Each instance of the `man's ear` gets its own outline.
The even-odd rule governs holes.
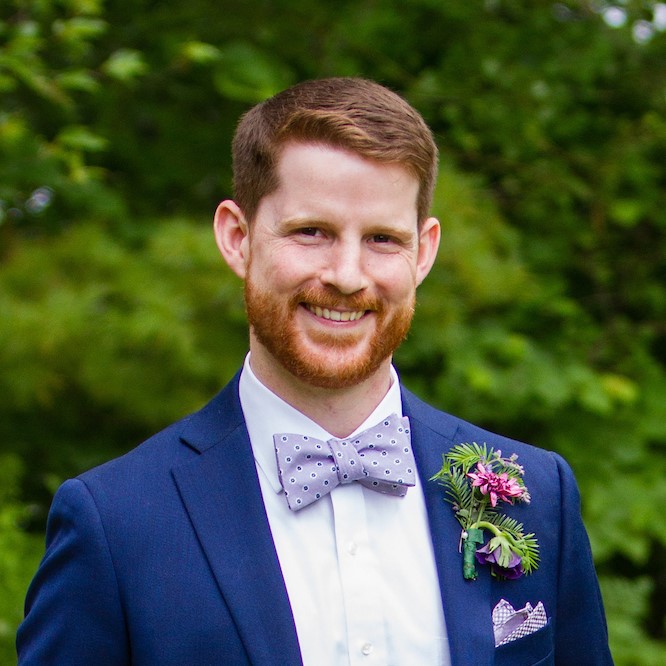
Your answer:
[[[248,225],[243,213],[236,203],[231,200],[223,200],[216,209],[214,220],[214,230],[216,242],[221,255],[229,266],[241,279],[245,279],[249,256]]]
[[[439,247],[441,231],[439,222],[436,218],[432,217],[424,221],[419,232],[419,242],[416,277],[417,281],[417,285],[420,285],[430,271],[436,258],[437,252]]]

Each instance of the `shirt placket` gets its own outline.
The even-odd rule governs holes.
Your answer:
[[[344,605],[349,655],[349,663],[353,666],[388,663],[386,631],[381,596],[382,583],[375,556],[369,539],[363,487],[355,483],[335,489],[331,495],[338,562]]]

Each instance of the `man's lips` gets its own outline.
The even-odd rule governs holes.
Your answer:
[[[343,311],[325,308],[305,303],[305,307],[316,316],[327,320],[344,322],[355,321],[363,317],[366,311],[365,310],[353,311]]]

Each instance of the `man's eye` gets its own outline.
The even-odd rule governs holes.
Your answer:
[[[390,236],[385,234],[377,234],[372,237],[373,242],[378,243],[388,243],[392,240]]]
[[[313,227],[307,227],[299,229],[299,233],[300,233],[304,235],[311,236],[315,236],[317,235],[319,231],[317,228]]]

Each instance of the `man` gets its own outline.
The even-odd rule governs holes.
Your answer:
[[[18,634],[19,664],[200,665],[454,664],[610,664],[604,615],[571,470],[558,456],[493,435],[429,407],[401,387],[390,358],[409,330],[417,287],[432,267],[439,243],[439,222],[428,215],[437,165],[437,149],[421,116],[398,96],[369,80],[339,78],[302,83],[255,107],[241,120],[233,143],[235,200],[221,202],[215,216],[215,235],[222,257],[244,281],[251,349],[241,373],[203,410],[169,427],[127,455],[65,483],[55,497],[49,520],[46,554],[28,594],[25,619]],[[459,443],[476,441],[520,455],[533,500],[519,511],[539,537],[541,561],[537,572],[514,581],[496,580],[484,566],[476,581],[463,580],[459,546],[461,530],[440,486],[427,480],[440,468],[443,454]],[[544,626],[496,648],[491,614],[503,598],[517,610],[541,601],[549,618]],[[382,459],[381,437],[398,446]],[[369,445],[360,434],[380,423]]]

